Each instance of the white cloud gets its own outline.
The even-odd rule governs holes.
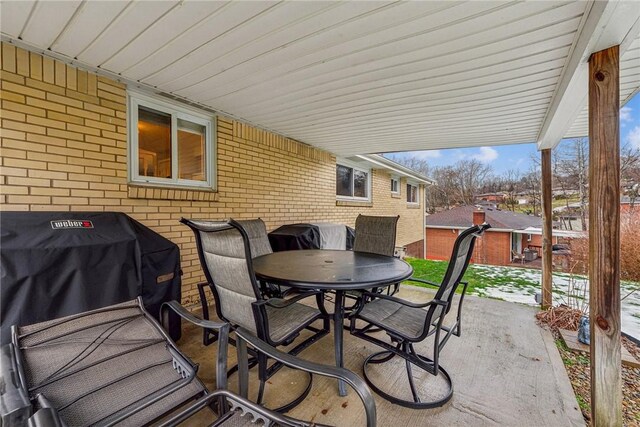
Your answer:
[[[423,151],[415,151],[410,153],[411,157],[412,157],[425,160],[428,159],[439,158],[443,155],[442,154],[440,150],[427,150]]]
[[[479,161],[483,163],[489,163],[497,159],[499,155],[497,151],[490,147],[483,146],[479,148],[479,153],[473,154],[470,157]]]
[[[626,142],[628,143],[635,148],[640,149],[640,126],[636,126],[631,130],[629,131],[626,137]]]
[[[629,107],[625,106],[620,109],[619,116],[621,122],[628,122],[632,121],[632,114],[631,116],[632,109]]]

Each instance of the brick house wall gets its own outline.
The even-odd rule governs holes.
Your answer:
[[[492,265],[508,265],[511,260],[511,232],[488,230],[482,237],[476,240],[474,251],[471,262]],[[431,228],[425,228],[426,248],[426,259],[439,260],[449,261],[455,240],[458,235],[458,229]]]
[[[336,158],[330,153],[222,116],[217,116],[217,192],[132,186],[127,183],[126,89],[124,84],[2,42],[1,109],[0,206],[2,210],[33,211],[49,210],[64,211],[114,211],[125,212],[179,245],[183,272],[183,303],[190,304],[198,300],[195,284],[203,280],[191,231],[177,222],[181,216],[213,219],[262,217],[270,230],[286,223],[317,221],[338,222],[353,226],[358,213],[374,215],[400,215],[397,240],[399,246],[423,240],[423,199],[417,208],[406,206],[406,180],[402,179],[400,197],[390,197],[390,174],[383,170],[372,170],[372,203],[335,202]]]

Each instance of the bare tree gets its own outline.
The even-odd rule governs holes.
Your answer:
[[[578,213],[580,217],[582,231],[587,231],[587,221],[586,221],[588,197],[588,142],[586,138],[580,138],[567,141],[559,145],[555,151],[557,159],[556,171],[557,173],[556,178],[557,182],[561,182],[565,188],[571,188],[578,191],[579,204]]]
[[[515,212],[515,208],[518,204],[517,195],[521,190],[523,177],[519,170],[510,169],[503,175],[500,181],[501,189],[506,193],[505,202],[504,202],[508,209]]]
[[[457,179],[457,185],[458,197],[461,202],[467,205],[473,205],[480,189],[487,178],[491,177],[492,173],[492,168],[488,165],[481,162],[475,159],[463,160],[456,163],[453,168]]]

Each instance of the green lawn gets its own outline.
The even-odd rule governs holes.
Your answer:
[[[483,288],[505,285],[510,287],[537,288],[540,286],[538,281],[530,278],[528,274],[522,274],[523,272],[530,271],[511,267],[494,267],[470,264],[463,279],[469,283],[468,292],[475,294],[483,294]],[[437,261],[413,258],[404,259],[414,268],[414,277],[434,282],[439,284],[444,276],[449,263],[442,261]],[[415,282],[406,282],[409,284],[428,287],[426,285],[422,285]]]

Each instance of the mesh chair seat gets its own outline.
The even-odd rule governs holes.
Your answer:
[[[385,330],[392,330],[396,334],[410,341],[417,340],[423,333],[428,312],[425,309],[408,307],[399,303],[393,301],[382,299],[376,299],[364,305],[359,315],[363,319]]]
[[[44,395],[57,410],[62,419],[70,426],[103,424],[116,419],[123,410],[137,404],[150,401],[169,389],[177,388],[172,393],[119,423],[124,426],[137,426],[145,424],[163,415],[169,410],[205,392],[204,386],[195,378],[195,370],[178,352],[167,345],[167,339],[141,309],[136,300],[111,307],[107,310],[98,310],[77,316],[71,316],[15,329],[15,342],[24,360],[26,383],[31,400],[39,394]]]
[[[320,317],[322,313],[318,310],[300,303],[295,303],[282,308],[276,308],[269,306],[266,307],[269,324],[269,331],[270,339],[275,342],[280,342],[290,336],[296,331],[302,329],[312,321]]]

